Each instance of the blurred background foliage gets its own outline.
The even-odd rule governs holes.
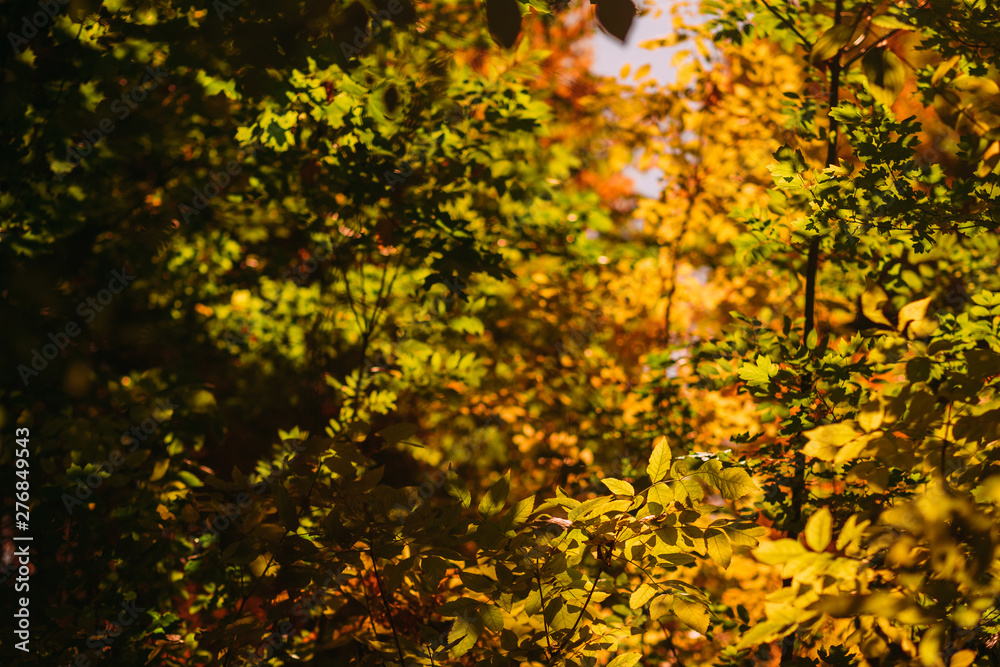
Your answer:
[[[3,366],[0,461],[13,464],[15,427],[31,429],[33,651],[46,664],[69,664],[80,655],[109,664],[248,664],[270,636],[269,664],[414,663],[663,664],[994,664],[997,528],[970,518],[996,512],[997,247],[998,74],[986,3],[704,2],[694,25],[674,6],[674,31],[646,46],[673,54],[677,81],[654,82],[643,67],[614,79],[591,75],[587,43],[596,28],[624,39],[637,8],[628,0],[589,4],[417,2],[71,2],[5,2],[0,187]],[[629,165],[663,172],[662,195],[640,196],[623,172]],[[941,565],[922,550],[949,533],[950,512],[967,518]],[[558,547],[537,538],[538,521],[577,520]],[[124,599],[148,610],[118,637],[111,621]],[[804,297],[810,245],[820,248],[815,303]],[[669,499],[650,459],[654,441],[666,447]],[[134,276],[120,293],[103,292],[117,273]],[[955,564],[975,551],[989,553],[969,572]],[[904,519],[882,511],[913,499]],[[642,518],[675,516],[653,532]],[[16,532],[5,507],[3,537]]]

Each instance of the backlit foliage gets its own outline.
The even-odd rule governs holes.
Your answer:
[[[0,404],[0,461],[12,461],[14,428],[31,428],[33,650],[44,664],[285,665],[305,664],[660,665],[995,665],[998,654],[1000,280],[997,276],[1000,154],[996,8],[985,2],[868,3],[704,0],[697,22],[673,6],[674,32],[644,44],[678,68],[675,82],[655,82],[644,67],[607,80],[590,74],[586,39],[598,28],[624,40],[640,8],[628,0],[565,4],[531,0],[179,4],[175,1],[69,3],[30,35],[21,22],[38,4],[9,2],[2,9],[14,36],[6,57],[0,203],[6,362]],[[663,194],[644,198],[623,173],[629,165],[662,171]],[[70,321],[82,329],[55,359],[33,358]],[[116,271],[136,276],[108,303],[90,304]],[[111,621],[124,600],[143,608],[139,622],[120,629]]]

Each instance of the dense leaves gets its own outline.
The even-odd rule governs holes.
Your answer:
[[[4,536],[31,531],[31,659],[47,664],[207,664],[886,665],[985,667],[999,660],[1000,330],[997,18],[989,3],[705,2],[694,25],[677,13],[672,34],[644,45],[674,56],[676,82],[652,82],[645,67],[616,81],[592,76],[581,43],[597,27],[623,41],[647,8],[622,0],[573,5],[539,2],[228,3],[195,7],[162,0],[149,3],[8,3],[0,198],[5,362],[0,407],[0,459],[30,493],[30,529],[13,526],[16,502],[5,505]],[[641,197],[621,174],[630,165],[663,173],[661,196]],[[13,596],[13,548],[4,547],[0,578]]]

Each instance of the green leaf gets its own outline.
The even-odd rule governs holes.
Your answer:
[[[703,635],[707,632],[710,618],[707,608],[701,602],[691,601],[682,597],[676,597],[674,601],[673,610],[678,619],[691,628]]]
[[[410,439],[418,430],[417,425],[409,423],[401,423],[392,425],[382,429],[378,433],[385,441],[391,444],[395,444]]]
[[[843,102],[830,111],[830,116],[841,123],[853,124],[861,120],[863,117],[861,110],[858,106],[849,102]]]
[[[608,489],[614,494],[618,495],[635,496],[635,491],[633,487],[630,483],[620,480],[612,478],[606,478],[601,480]]]
[[[503,508],[510,490],[510,471],[507,471],[497,482],[493,484],[479,504],[479,513],[485,518],[489,518],[499,513]]]
[[[451,654],[455,657],[460,657],[469,651],[476,643],[483,630],[483,622],[478,616],[473,618],[461,616],[456,618],[448,637],[448,644],[452,645]]]
[[[914,30],[914,27],[905,23],[894,16],[887,14],[881,14],[876,16],[872,17],[871,22],[873,25],[884,28],[894,30]]]
[[[462,571],[459,576],[464,586],[473,591],[483,593],[492,593],[496,588],[496,582],[492,579],[484,575]]]
[[[629,606],[633,610],[642,608],[645,604],[655,596],[657,592],[655,588],[647,584],[642,584],[630,595]]]
[[[841,49],[849,43],[854,31],[854,27],[849,24],[845,23],[835,25],[824,32],[816,41],[810,53],[810,64],[815,65],[827,61],[837,54]]]
[[[503,532],[519,526],[530,516],[534,507],[535,500],[535,496],[533,495],[518,502],[516,505],[506,512],[500,521],[500,528]]]
[[[471,504],[471,494],[464,482],[454,471],[449,471],[446,475],[445,489],[447,493],[458,500],[463,508],[468,508]]]
[[[807,545],[814,551],[821,552],[825,550],[832,540],[832,516],[828,508],[824,507],[810,517],[806,524],[804,532]]]
[[[479,601],[469,598],[462,597],[443,603],[436,607],[435,612],[444,617],[452,617],[459,616],[476,608],[481,604]]]
[[[480,609],[479,614],[485,627],[494,632],[501,632],[504,628],[503,612],[498,608],[491,605],[485,605]]]
[[[524,613],[528,615],[529,617],[534,616],[541,610],[541,596],[538,590],[532,590],[528,595],[524,603]]]
[[[671,451],[665,437],[658,438],[658,440],[650,457],[650,461],[646,468],[646,471],[650,478],[652,484],[663,480],[669,472],[671,460]]]
[[[739,369],[739,376],[751,386],[766,386],[770,383],[770,378],[776,375],[780,368],[772,362],[768,357],[758,354],[753,365],[746,363],[742,364]]]

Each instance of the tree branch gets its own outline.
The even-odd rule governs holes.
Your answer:
[[[392,611],[392,606],[387,597],[377,566],[376,560],[372,551],[372,546],[369,544],[368,555],[372,562],[373,570],[374,575],[381,599],[386,609],[386,613],[389,625],[393,635],[394,640],[397,650],[401,667],[406,667],[405,661],[398,634],[394,621]]]
[[[800,40],[800,46],[808,53],[812,50],[812,46],[809,42],[797,29],[791,21],[768,3],[767,0],[761,0],[762,4],[775,16],[785,24]]]

